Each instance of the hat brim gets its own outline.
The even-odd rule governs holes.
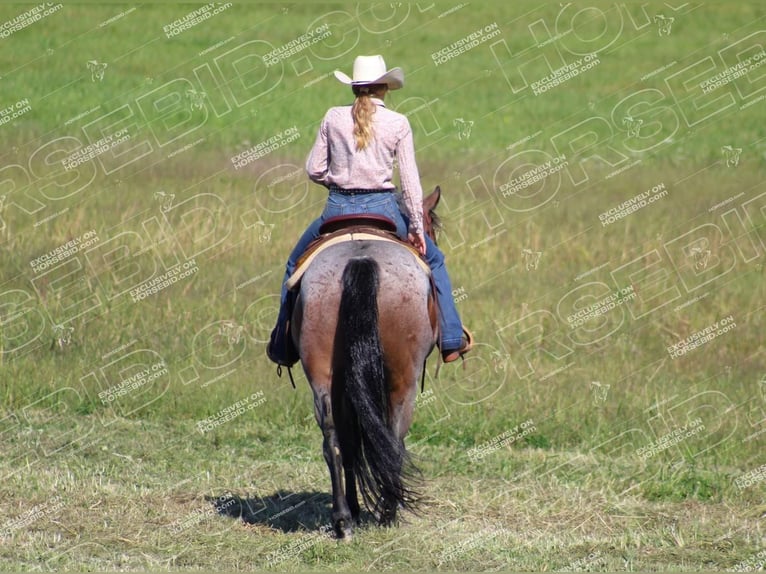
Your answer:
[[[353,81],[352,78],[343,72],[338,70],[334,71],[335,77],[342,83],[354,86],[376,84],[386,84],[390,90],[394,90],[402,88],[404,84],[404,78],[403,69],[396,67],[388,71],[383,75],[375,80],[363,81]]]

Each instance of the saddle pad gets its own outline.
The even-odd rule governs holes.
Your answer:
[[[396,239],[370,233],[360,232],[349,232],[331,238],[320,244],[312,251],[300,259],[299,263],[294,272],[286,282],[286,287],[290,290],[294,290],[297,286],[306,270],[319,253],[332,246],[341,243],[357,240],[364,240],[385,241],[403,246],[411,250],[416,256],[416,260],[428,277],[430,274],[430,268],[427,262],[421,258],[419,252],[411,246]]]

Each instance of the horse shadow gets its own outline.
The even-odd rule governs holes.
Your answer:
[[[218,515],[240,520],[247,524],[258,524],[287,533],[301,531],[315,531],[329,528],[333,498],[329,493],[316,491],[293,492],[281,490],[266,496],[254,496],[242,497],[228,492],[219,496],[205,496],[205,500],[209,501]],[[360,519],[364,523],[373,517],[363,510]]]

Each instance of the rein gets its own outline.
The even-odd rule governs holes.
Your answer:
[[[286,366],[288,373],[290,381],[294,390],[296,390],[296,387],[292,372],[292,367],[288,366]],[[282,365],[278,365],[277,368],[277,374],[280,379],[282,375]]]

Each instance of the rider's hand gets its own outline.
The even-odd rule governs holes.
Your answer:
[[[407,235],[410,242],[421,254],[421,255],[425,256],[426,252],[426,244],[424,236],[422,232],[416,233],[411,232]]]

